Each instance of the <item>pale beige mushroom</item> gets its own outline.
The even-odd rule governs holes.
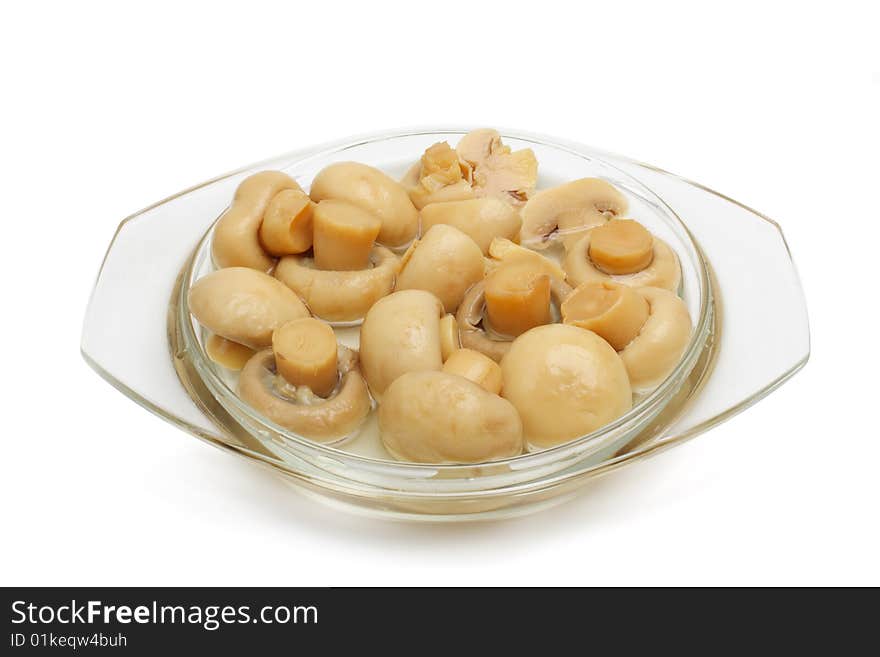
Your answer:
[[[259,240],[266,252],[274,256],[280,256],[305,252],[312,246],[313,226],[312,222],[314,205],[310,198],[301,189],[285,189],[274,196],[267,205],[259,230]]]
[[[513,404],[522,419],[525,439],[530,445],[541,448],[554,446],[594,432],[629,411],[632,405],[632,393],[626,369],[621,358],[607,342],[594,333],[571,325],[555,324],[535,328],[518,337],[501,363],[503,379],[503,396]]]
[[[443,372],[423,371],[403,374],[389,386],[378,411],[378,420],[381,439],[388,452],[397,460],[423,463],[478,463],[515,456],[523,452],[522,424],[513,406],[507,401],[463,377]]]
[[[331,327],[325,323],[313,318],[302,318],[285,323],[273,332],[272,345],[278,374],[294,387],[306,386],[319,397],[328,397],[337,384],[337,359],[338,353],[336,337]]]
[[[314,212],[314,262],[317,269],[329,270],[354,271],[363,269],[368,265],[373,246],[381,228],[381,222],[376,216],[357,206],[344,201],[330,200],[322,200],[317,205]]]
[[[443,315],[442,303],[432,294],[421,290],[405,290],[396,292],[376,302],[366,315],[360,330],[360,355],[364,376],[375,399],[380,400],[387,387],[397,378],[406,372],[429,370],[440,370],[442,366],[442,354],[440,334],[440,320]]]
[[[566,275],[561,266],[556,262],[528,248],[516,244],[509,239],[497,237],[490,242],[489,253],[492,262],[490,266],[494,268],[500,265],[523,261],[530,263],[532,267],[547,274],[549,276],[565,282]]]
[[[286,190],[302,191],[298,184],[288,175],[278,171],[262,171],[254,174],[244,179],[237,188],[231,205],[220,217],[214,229],[212,240],[212,257],[218,268],[242,266],[268,272],[274,264],[274,259],[264,249],[259,237],[259,231],[265,211],[271,200],[278,194]]]
[[[494,129],[479,129],[470,132],[459,141],[456,150],[461,159],[468,163],[473,169],[472,180],[473,193],[477,196],[495,196],[518,207],[526,202],[534,193],[537,181],[537,171],[538,165],[533,150],[527,149],[511,152],[510,147],[503,144],[500,134]]]
[[[625,197],[612,184],[597,178],[583,178],[541,191],[531,197],[522,210],[523,222],[519,241],[524,245],[534,249],[545,249],[556,239],[560,239],[568,250],[584,232],[626,212],[628,205]]]
[[[497,362],[482,353],[469,349],[462,348],[453,351],[443,364],[442,371],[451,374],[459,375],[476,383],[489,392],[499,395],[502,387],[502,378],[501,369]]]
[[[295,388],[278,375],[275,357],[271,348],[256,353],[246,364],[239,377],[238,389],[240,397],[275,424],[302,436],[320,442],[333,442],[354,434],[362,424],[372,409],[372,404],[368,390],[358,368],[356,354],[348,350],[341,350],[339,369],[340,380],[337,388],[325,399],[314,395],[308,387]]]
[[[591,280],[607,280],[634,287],[651,286],[677,291],[681,281],[681,270],[678,258],[672,249],[662,240],[652,235],[650,258],[639,256],[645,249],[640,233],[635,235],[636,246],[630,250],[626,245],[626,235],[616,231],[613,220],[607,224],[587,231],[567,252],[563,262],[563,267],[571,284],[577,286]],[[596,250],[592,248],[593,235],[597,233],[601,234],[613,233],[614,240],[605,240],[601,249]],[[641,269],[622,274],[608,273],[619,267],[621,262],[628,263],[632,269],[640,263],[649,263]]]
[[[256,349],[271,345],[272,331],[288,321],[309,316],[309,311],[297,295],[282,283],[265,273],[246,267],[231,267],[218,270],[206,275],[194,283],[188,294],[189,309],[197,321],[214,333],[229,340]]]
[[[232,341],[212,333],[205,341],[205,352],[212,361],[228,369],[235,371],[241,370],[245,364],[254,354],[254,350],[246,346]]]
[[[641,287],[634,290],[646,300],[649,306],[648,317],[637,334],[620,353],[627,370],[633,388],[640,392],[649,390],[660,384],[677,365],[690,340],[692,325],[690,315],[684,302],[672,292],[661,288],[651,287]]]
[[[309,196],[316,202],[328,199],[345,201],[361,208],[373,214],[381,220],[381,227],[377,240],[382,245],[393,248],[405,247],[416,235],[419,227],[419,215],[402,185],[377,169],[364,164],[352,162],[342,162],[329,165],[317,174],[312,183]]]
[[[360,320],[377,300],[391,293],[400,264],[399,258],[387,248],[374,246],[370,258],[372,266],[361,270],[349,271],[322,270],[315,268],[312,258],[295,255],[280,258],[274,273],[275,277],[301,297],[314,315],[330,322],[350,322]]]
[[[472,285],[483,278],[485,266],[481,250],[471,238],[453,226],[438,224],[430,228],[411,248],[404,257],[402,267],[397,279],[396,290],[420,289],[430,292],[440,300],[447,312],[455,312],[466,292]]]
[[[469,290],[462,301],[456,314],[461,346],[480,352],[499,363],[510,348],[512,337],[508,335],[502,335],[493,330],[485,320],[486,310],[485,280],[477,283]],[[555,278],[550,278],[550,300],[558,306],[571,292],[571,288],[564,282]],[[523,299],[528,301],[528,296]]]
[[[552,319],[551,298],[551,277],[541,270],[533,267],[531,263],[523,261],[504,265],[491,272],[484,281],[485,317],[494,331],[502,335],[515,337],[536,326],[550,323]]]
[[[429,204],[421,209],[421,230],[423,234],[434,225],[443,224],[453,226],[468,235],[480,248],[484,255],[489,253],[490,246],[494,238],[504,238],[513,239],[518,237],[522,222],[519,213],[508,203],[492,196],[473,199]]]
[[[445,142],[439,142],[428,148],[420,159],[407,172],[401,181],[415,207],[420,210],[432,203],[469,199],[475,196],[471,187],[472,177],[472,168]]]

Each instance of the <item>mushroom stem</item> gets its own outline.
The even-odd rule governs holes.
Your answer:
[[[295,386],[308,386],[317,396],[326,397],[330,395],[337,383],[337,344],[335,334],[330,326],[314,318],[305,318],[289,322],[275,330],[272,337],[272,344],[277,371],[286,381]]]
[[[440,321],[440,332],[441,354],[444,362],[457,350],[460,348],[459,330],[455,315],[451,314],[445,314]]]
[[[551,279],[549,275],[538,271],[528,262],[517,262],[497,268],[485,280],[485,297],[487,320],[494,330],[504,335],[517,336],[534,327],[551,322],[550,298]]]
[[[259,238],[263,248],[269,253],[276,256],[300,253],[308,250],[312,245],[312,221],[314,204],[302,190],[288,189],[277,193],[268,203],[259,230]]]
[[[593,331],[603,338],[617,351],[621,351],[637,336],[648,317],[650,309],[646,299],[630,287],[608,281],[592,281],[587,282],[575,289],[562,304],[561,311],[564,323]]]
[[[372,214],[352,204],[335,200],[322,200],[317,205],[314,212],[314,255],[316,268],[325,270],[354,271],[366,268],[369,262],[370,253],[381,228],[381,220]]]
[[[454,351],[443,365],[442,371],[451,374],[456,374],[472,381],[493,394],[500,394],[502,383],[502,374],[500,366],[494,360],[479,352],[465,348]]]
[[[613,220],[592,230],[588,256],[598,268],[608,274],[617,275],[631,274],[643,270],[651,263],[653,256],[654,240],[650,232],[637,222],[632,220]]]

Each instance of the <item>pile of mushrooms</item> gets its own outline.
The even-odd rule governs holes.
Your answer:
[[[245,178],[213,230],[211,248],[215,270],[199,279],[188,292],[189,311],[205,329],[205,353],[219,365],[238,374],[238,395],[256,411],[281,428],[315,441],[331,443],[356,435],[375,411],[381,443],[392,458],[416,463],[483,463],[565,443],[598,430],[631,410],[634,394],[655,388],[675,368],[691,338],[691,318],[678,292],[682,275],[675,251],[628,215],[627,197],[607,181],[590,177],[537,191],[537,160],[530,148],[512,152],[496,130],[482,129],[466,134],[454,148],[444,141],[428,147],[399,183],[378,169],[355,162],[335,162],[316,174],[307,192],[283,171],[262,171]],[[339,330],[360,323],[357,350],[339,343]]]

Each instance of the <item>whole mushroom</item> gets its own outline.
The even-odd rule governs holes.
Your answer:
[[[287,321],[309,316],[308,310],[296,294],[276,279],[258,270],[245,267],[230,267],[217,270],[199,279],[190,289],[188,295],[188,306],[196,320],[215,334],[256,350],[270,345],[273,331]]]
[[[378,412],[378,420],[381,439],[387,451],[398,460],[422,463],[479,463],[518,455],[523,451],[522,424],[513,406],[506,400],[461,376],[444,372],[423,371],[404,373],[387,388]]]
[[[472,285],[483,278],[485,267],[482,251],[471,238],[453,226],[442,224],[433,225],[412,247],[403,258],[403,264],[396,283],[396,290],[419,289],[433,293],[441,302],[447,312],[455,312],[466,292]]]
[[[379,402],[388,386],[402,374],[413,371],[440,370],[442,366],[442,354],[440,330],[440,320],[444,313],[441,302],[431,293],[421,290],[406,290],[393,293],[375,303],[365,317],[360,330],[360,355],[363,372],[372,394]]]
[[[434,225],[443,224],[453,226],[468,235],[479,247],[485,256],[489,253],[490,246],[494,238],[504,238],[513,239],[518,236],[522,223],[519,213],[508,203],[492,196],[474,199],[433,203],[421,208],[421,229],[423,234]]]
[[[632,407],[632,392],[624,363],[611,346],[595,333],[570,325],[554,324],[535,328],[518,337],[502,361],[503,396],[513,404],[522,420],[525,440],[531,445],[541,448],[554,446],[591,433],[626,413]]]
[[[416,236],[419,226],[419,216],[406,191],[400,184],[381,171],[367,165],[353,162],[340,162],[329,165],[319,172],[312,182],[309,194],[313,201],[318,202],[328,199],[344,201],[356,206],[376,216],[382,222],[377,241],[382,245],[393,248],[405,247]]]

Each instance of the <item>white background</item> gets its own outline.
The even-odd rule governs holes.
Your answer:
[[[880,584],[880,446],[877,417],[878,327],[880,59],[874,3],[779,4],[499,2],[431,3],[124,3],[6,3],[0,13],[0,154],[3,378],[0,575],[1,584],[279,584]],[[344,515],[301,498],[267,473],[202,444],[136,406],[96,376],[78,354],[80,325],[98,264],[120,218],[215,174],[295,148],[356,133],[431,123],[504,126],[567,138],[652,163],[704,183],[764,212],[782,224],[800,269],[812,319],[813,355],[805,370],[757,406],[691,443],[597,482],[571,503],[522,520],[452,527],[399,524]]]

